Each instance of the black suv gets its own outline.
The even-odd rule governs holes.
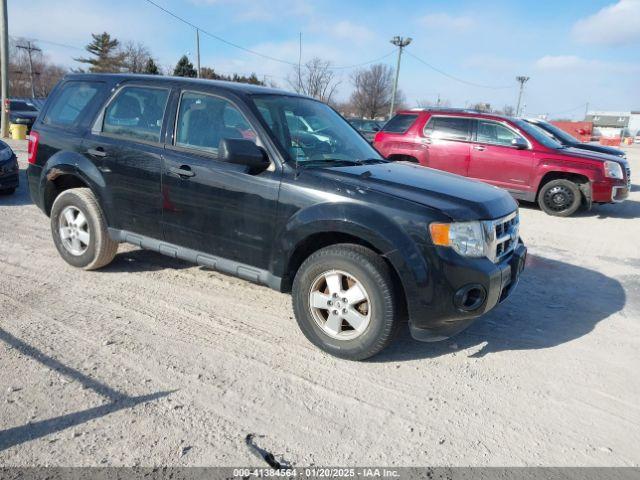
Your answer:
[[[242,84],[156,76],[75,74],[65,77],[50,96],[30,135],[28,178],[32,199],[50,217],[53,239],[61,256],[71,265],[85,269],[100,269],[112,260],[121,241],[209,267],[292,294],[294,311],[300,328],[311,342],[335,356],[352,359],[366,359],[384,348],[407,315],[412,336],[430,342],[454,335],[510,295],[524,266],[526,251],[518,236],[518,206],[506,191],[457,176],[401,162],[388,163],[335,111],[319,101],[286,92]],[[292,122],[311,125],[310,131],[289,128]]]

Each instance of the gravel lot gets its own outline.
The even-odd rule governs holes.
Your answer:
[[[308,343],[296,327],[289,296],[154,253],[123,246],[112,265],[99,272],[76,271],[61,260],[51,242],[48,219],[30,202],[24,179],[16,195],[0,197],[0,465],[250,465],[267,466],[247,447],[246,436],[253,433],[257,445],[292,465],[526,465],[640,466],[640,253],[640,147],[628,147],[636,180],[630,199],[621,205],[598,206],[569,219],[551,218],[530,205],[521,207],[523,237],[530,250],[530,261],[517,291],[509,300],[454,339],[436,344],[417,343],[405,331],[390,349],[367,363],[353,363],[326,356]],[[13,141],[24,170],[27,144]]]

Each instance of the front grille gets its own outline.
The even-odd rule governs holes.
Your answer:
[[[631,185],[631,169],[628,167],[626,167],[627,185],[630,191]]]
[[[495,263],[500,262],[511,254],[517,245],[519,236],[519,215],[517,210],[516,212],[496,220],[483,221],[483,225],[485,236],[485,248],[486,256]]]

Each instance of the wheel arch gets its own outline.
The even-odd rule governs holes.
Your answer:
[[[590,204],[591,200],[591,179],[583,173],[577,173],[572,171],[556,170],[552,170],[546,172],[540,179],[536,191],[535,201],[538,201],[540,192],[545,185],[553,180],[566,179],[571,181],[577,184],[580,191],[583,196],[583,200]]]
[[[413,163],[420,163],[417,157],[413,155],[400,154],[396,153],[397,154],[392,154],[386,157],[388,160],[393,161],[407,161]]]
[[[62,192],[71,188],[89,188],[94,194],[105,216],[108,221],[108,213],[104,207],[108,197],[103,176],[96,166],[85,157],[79,154],[71,152],[59,152],[50,158],[44,166],[40,181],[40,190],[43,196],[43,208],[46,214],[50,215],[52,205],[55,200]]]
[[[274,250],[276,254],[272,262],[272,271],[282,278],[281,290],[287,292],[291,290],[292,283],[299,268],[306,258],[322,248],[335,244],[348,243],[364,246],[381,256],[388,265],[401,303],[405,308],[409,297],[428,277],[428,267],[415,242],[395,222],[370,207],[354,204],[331,205],[319,204],[308,208],[300,212],[291,219],[282,236],[276,241]]]

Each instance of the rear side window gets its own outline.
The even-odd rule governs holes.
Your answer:
[[[142,87],[125,87],[117,95],[107,108],[104,115],[103,132],[138,140],[159,142],[165,108],[169,94],[169,90],[160,88]]]
[[[461,117],[431,117],[424,130],[425,134],[433,138],[456,140],[470,140],[471,136],[471,128],[472,122],[470,119]]]
[[[48,109],[42,121],[46,124],[61,126],[70,126],[75,124],[81,117],[83,113],[89,106],[91,101],[95,96],[98,91],[102,88],[103,84],[99,82],[66,82],[61,88]]]
[[[418,114],[398,114],[386,123],[381,131],[392,133],[404,133],[408,130],[418,117]]]

